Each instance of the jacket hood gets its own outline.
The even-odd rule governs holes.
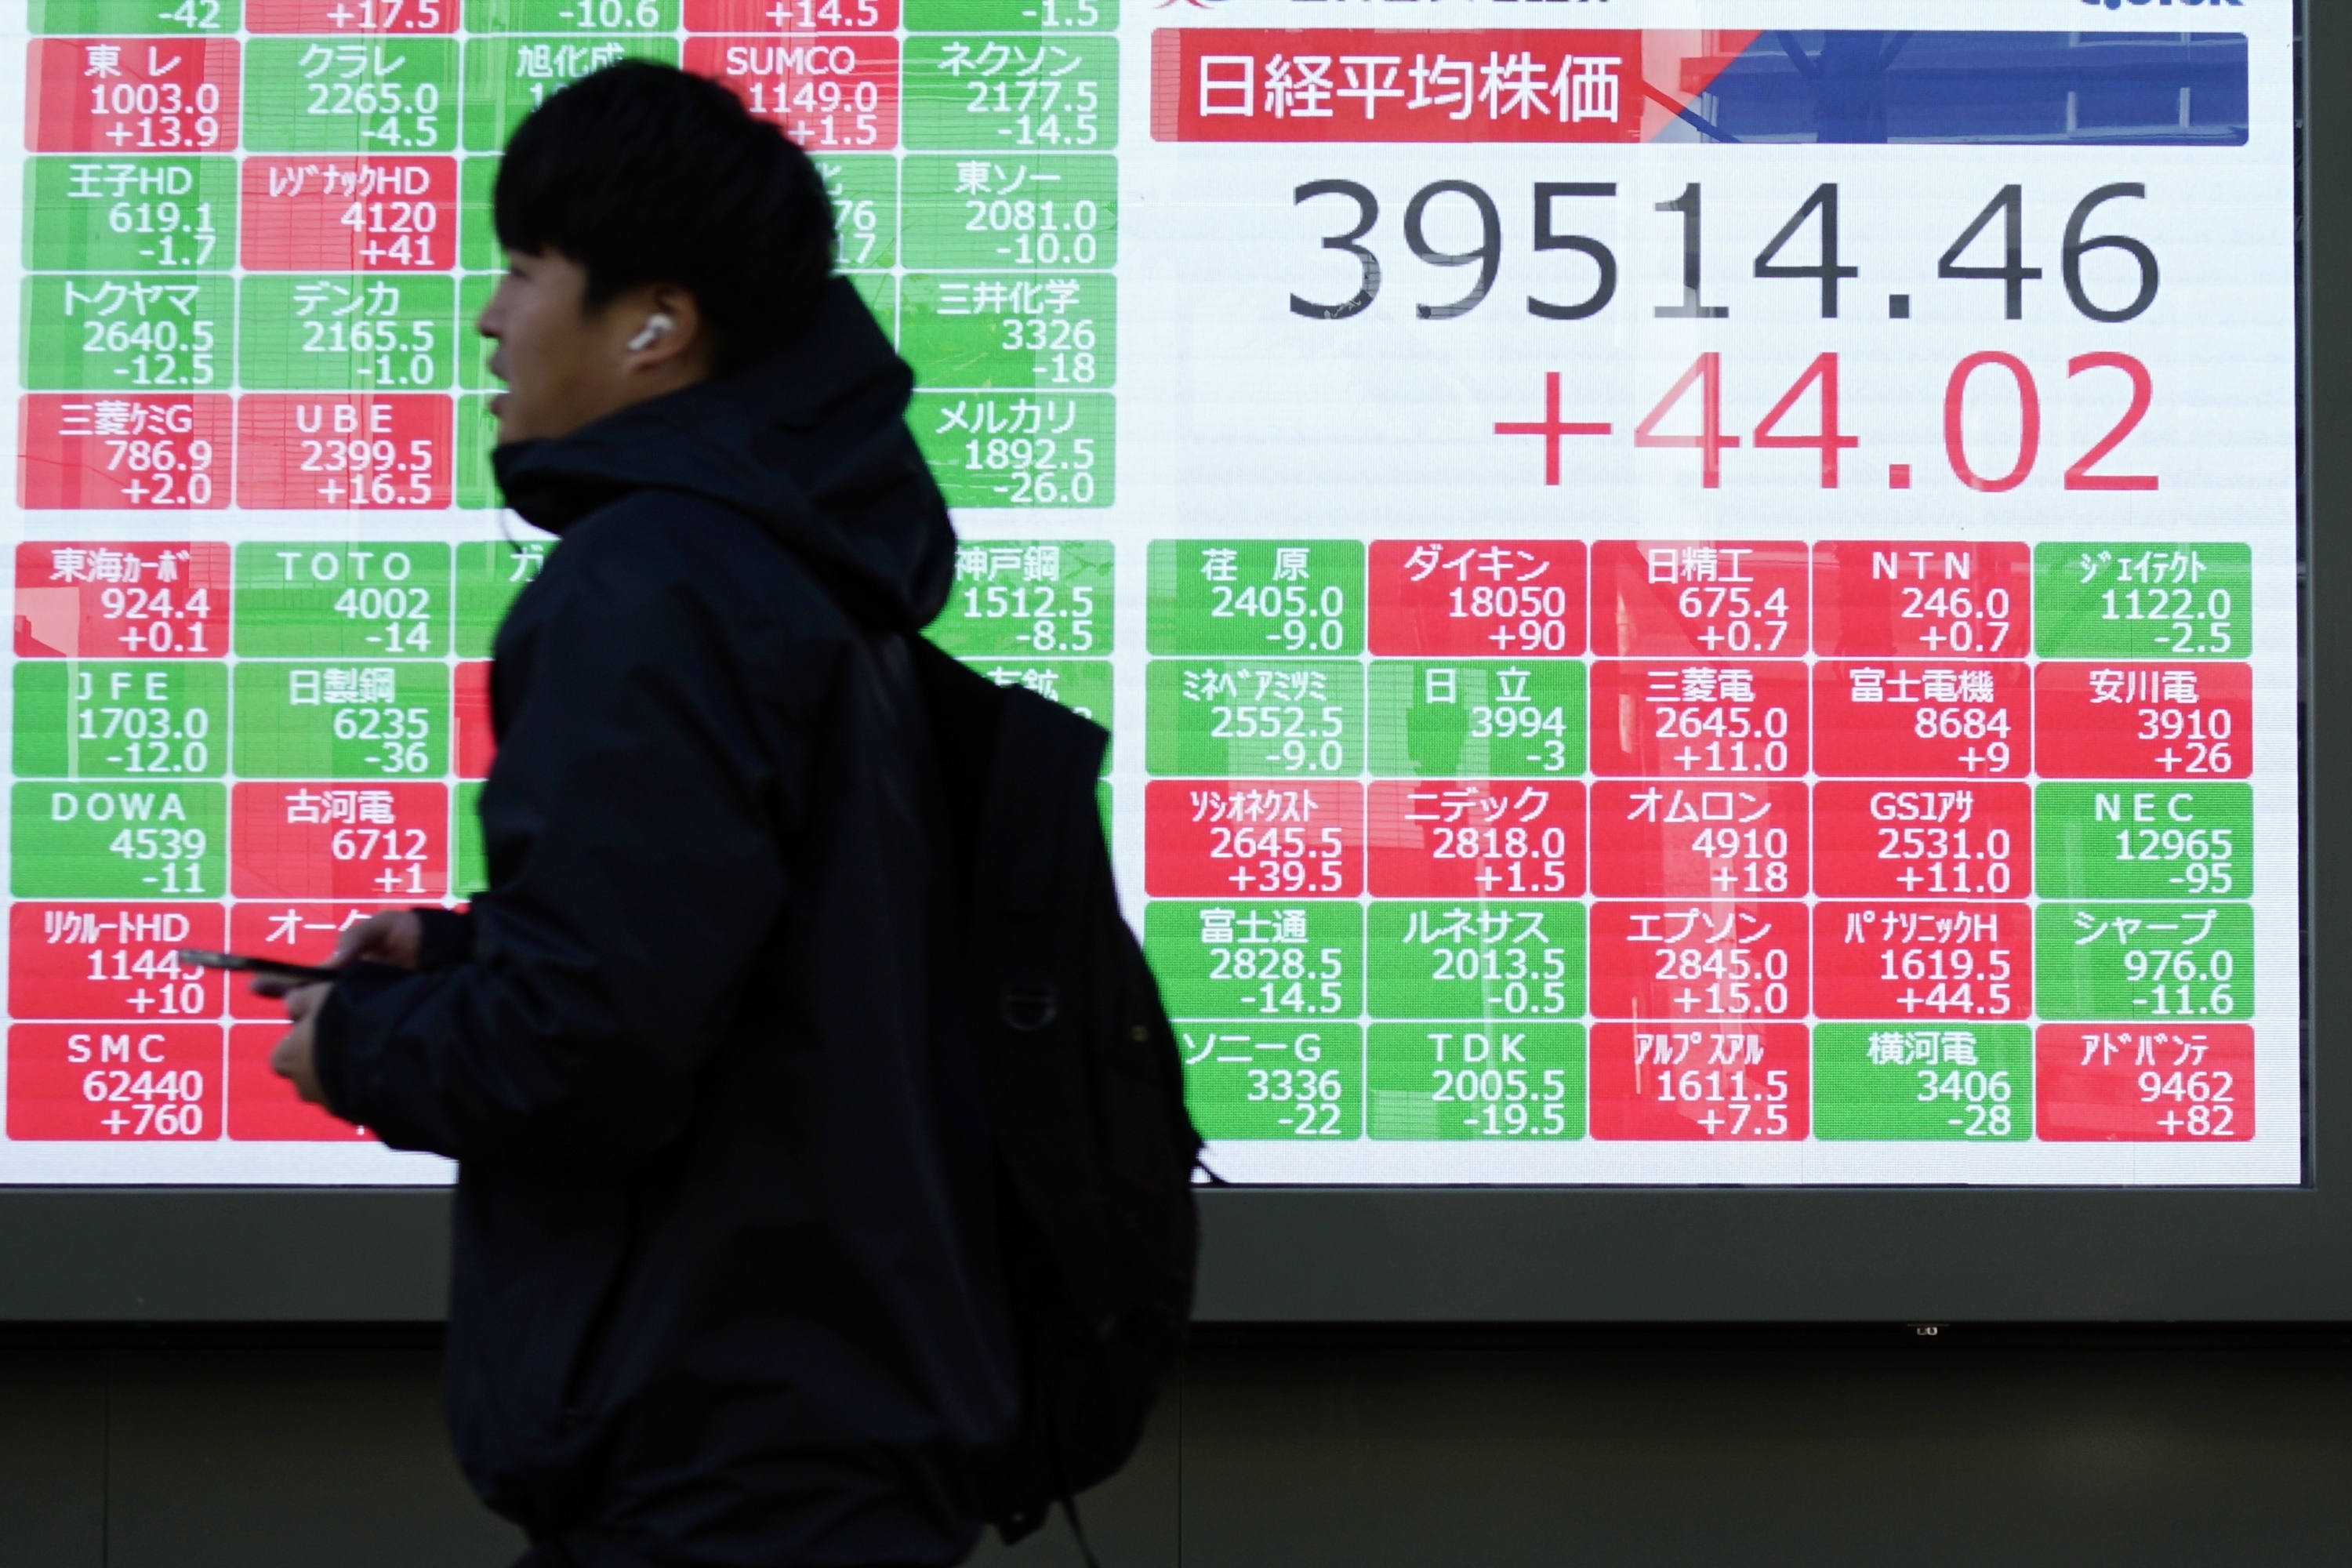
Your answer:
[[[831,279],[801,326],[771,355],[748,370],[632,406],[562,437],[501,445],[491,456],[507,504],[528,522],[558,534],[593,511],[642,489],[688,491],[752,516],[788,547],[861,622],[906,630],[925,626],[944,605],[953,575],[954,538],[945,504],[904,421],[914,381],[847,279]]]

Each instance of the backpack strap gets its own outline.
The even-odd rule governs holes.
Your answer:
[[[1051,1026],[1062,1007],[1048,966],[1053,960],[1055,920],[1067,915],[1055,898],[1057,862],[1070,835],[1070,804],[1089,802],[1108,735],[1098,727],[1027,690],[1007,690],[986,793],[989,826],[976,870],[993,907],[974,912],[995,921],[1003,976],[997,1005],[999,1019],[1009,1028],[1026,1035]]]

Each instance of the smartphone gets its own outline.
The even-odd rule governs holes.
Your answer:
[[[262,956],[185,948],[178,950],[177,956],[182,962],[206,968],[251,973],[311,982],[332,981],[340,977],[341,971],[319,966],[302,964]]]

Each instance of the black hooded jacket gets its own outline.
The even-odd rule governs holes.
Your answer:
[[[500,447],[498,474],[510,507],[562,539],[499,632],[491,694],[499,749],[479,803],[491,883],[465,917],[431,912],[420,972],[364,965],[337,985],[318,1026],[319,1068],[332,1109],[398,1148],[435,1151],[460,1163],[446,1399],[461,1464],[490,1506],[585,1564],[934,1564],[959,1561],[976,1537],[981,1474],[1017,1416],[1017,1382],[991,1225],[989,1145],[979,1084],[942,971],[941,806],[902,634],[927,623],[949,592],[954,541],[941,500],[903,422],[911,380],[847,282],[836,279],[794,339],[758,369],[635,406],[562,439]]]

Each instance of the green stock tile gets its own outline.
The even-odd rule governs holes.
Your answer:
[[[571,81],[624,58],[646,58],[675,66],[679,62],[679,46],[676,37],[637,35],[601,37],[474,37],[466,42],[464,60],[464,148],[471,152],[500,152],[524,117],[549,95]]]
[[[906,157],[901,173],[900,222],[904,265],[919,269],[1109,268],[1117,264],[1118,166],[1111,155],[1022,155],[992,149],[985,157]]]
[[[894,274],[880,272],[860,272],[846,275],[887,336],[896,344],[898,331],[898,279]]]
[[[2234,543],[2044,543],[2034,546],[2034,649],[2042,658],[2247,658],[2252,653],[2252,547]]]
[[[256,37],[244,43],[244,145],[248,151],[378,153],[447,152],[457,145],[458,47],[455,38],[404,36],[393,38],[340,37]]]
[[[238,775],[255,778],[341,779],[432,779],[447,772],[452,676],[446,662],[403,659],[378,664],[248,661],[236,667],[234,766]]]
[[[226,891],[226,787],[218,784],[121,784],[19,783],[13,787],[10,856],[10,891],[18,898],[123,899],[215,897]]]
[[[1116,32],[1119,13],[1118,0],[906,0],[903,22],[909,32],[1032,33],[1074,31]]]
[[[1374,1138],[1413,1140],[1556,1141],[1582,1138],[1585,1131],[1586,1037],[1579,1023],[1509,1023],[1469,1029],[1449,1025],[1376,1024],[1370,1027],[1368,1047],[1370,1133]]]
[[[457,448],[454,479],[454,504],[460,509],[498,509],[503,505],[502,495],[497,486],[490,456],[497,444],[497,419],[490,410],[491,397],[488,394],[458,396],[455,412]]]
[[[901,46],[901,142],[908,149],[1018,153],[1108,151],[1118,144],[1118,45],[1116,37],[1059,34],[1054,37],[910,36]]]
[[[16,664],[14,675],[14,766],[19,776],[98,779],[216,776],[225,770],[229,732],[226,666],[215,661],[103,662],[31,660]]]
[[[838,267],[848,271],[887,269],[898,260],[899,206],[897,158],[887,154],[824,154],[813,158],[833,204],[836,226]]]
[[[1144,942],[1167,1009],[1175,1016],[1278,1019],[1353,1017],[1362,1010],[1363,975],[1362,911],[1355,901],[1207,902],[1154,900],[1146,908]]]
[[[2253,923],[2249,904],[2222,902],[2098,903],[2044,902],[2036,910],[2036,1011],[2043,1020],[2146,1022],[2251,1020],[2254,1012]]]
[[[680,26],[680,0],[465,0],[463,17],[468,34],[571,34],[670,33]]]
[[[1108,274],[1073,273],[1062,276],[911,274],[903,279],[901,350],[925,387],[1063,390],[1108,387],[1116,381],[1117,282]]]
[[[456,547],[456,599],[457,652],[461,658],[488,657],[498,630],[513,601],[543,567],[552,543],[536,540],[468,542]]]
[[[26,278],[22,287],[23,383],[30,390],[136,391],[163,389],[226,389],[230,383],[235,329],[231,279],[213,276],[163,279],[133,276],[54,275]]]
[[[230,269],[236,263],[238,192],[236,161],[230,157],[115,157],[75,153],[26,160],[25,266],[30,270],[69,270],[180,272]]]
[[[1343,1139],[1361,1136],[1363,1027],[1353,1023],[1204,1022],[1187,1020],[1176,1024],[1183,1060],[1188,1107],[1198,1130],[1209,1140]]]
[[[445,275],[336,275],[248,274],[240,285],[239,377],[244,387],[261,390],[337,391],[417,391],[449,386],[457,348],[455,279]]]
[[[2107,784],[2039,784],[2035,788],[2035,891],[2044,899],[2166,899],[2252,896],[2252,786],[2245,784],[2159,784],[2139,781]]]
[[[465,156],[459,163],[459,268],[466,271],[499,272],[506,267],[504,253],[498,242],[494,226],[493,194],[499,156]]]
[[[497,274],[469,274],[457,279],[454,331],[456,345],[453,353],[458,388],[468,391],[498,391],[504,384],[488,371],[488,360],[497,345],[476,331],[476,325],[499,279]]]
[[[1264,656],[1359,653],[1362,646],[1365,552],[1360,541],[1160,540],[1150,544],[1147,647],[1154,654],[1253,654]]]
[[[1115,498],[1114,402],[1110,394],[1055,395],[918,392],[908,408],[908,422],[951,508],[1108,507]]]
[[[483,785],[480,782],[460,782],[452,792],[456,852],[454,858],[451,893],[458,899],[469,898],[488,887],[485,845],[479,819],[479,799]]]
[[[1364,688],[1362,666],[1351,660],[1211,659],[1194,658],[1153,659],[1147,665],[1146,766],[1154,774],[1195,777],[1354,776],[1363,768]]]
[[[28,30],[35,35],[97,36],[167,34],[234,35],[241,25],[241,0],[29,0]]]
[[[1414,661],[1376,661],[1370,667],[1370,768],[1375,774],[1433,778],[1576,776],[1586,769],[1587,667],[1578,659],[1520,660],[1435,659]]]
[[[446,655],[450,649],[450,545],[436,542],[322,541],[314,542],[265,541],[239,543],[235,550],[234,649],[242,657],[426,658]]]
[[[1587,958],[1586,906],[1573,901],[1497,903],[1473,900],[1405,901],[1375,900],[1369,904],[1367,953],[1370,1014],[1375,1017],[1496,1022],[1576,1018],[1585,1012]]]
[[[2031,1027],[2006,1024],[1931,1028],[1908,1021],[1874,1024],[1822,1024],[1813,1028],[1813,1126],[1815,1136],[1827,1141],[2025,1141],[2032,1132],[2033,1049]]]
[[[1114,591],[1114,547],[1109,542],[967,541],[958,546],[954,584],[945,607],[927,633],[941,647],[959,656],[1108,654],[1113,649]]]

